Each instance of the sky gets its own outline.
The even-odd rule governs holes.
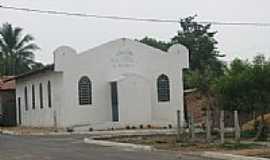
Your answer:
[[[270,0],[171,0],[75,0],[0,0],[0,4],[5,5],[19,7],[25,7],[46,10],[52,10],[72,12],[78,12],[90,14],[110,15],[128,17],[152,18],[169,19],[178,19],[197,14],[198,16],[196,20],[201,21],[241,22],[247,22],[270,23]],[[46,64],[53,63],[53,51],[58,47],[64,45],[70,46],[80,52],[84,51],[111,40],[124,37],[134,39],[139,39],[145,36],[151,37],[166,41],[173,37],[179,29],[179,25],[172,23],[159,23],[120,21],[113,20],[54,15],[48,15],[0,9],[0,23],[9,22],[15,26],[19,26],[23,28],[25,33],[29,33],[35,37],[35,42],[40,46],[41,50],[36,53],[36,60]],[[222,60],[229,61],[235,58],[250,59],[259,54],[263,54],[270,58],[270,27],[238,26],[213,26],[212,30],[218,32],[216,36],[219,51],[227,56]]]

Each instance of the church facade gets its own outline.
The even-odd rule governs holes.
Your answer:
[[[16,77],[16,92],[17,110],[21,116],[16,118],[22,126],[51,127],[68,127],[84,125],[88,125],[94,128],[100,128],[123,127],[127,125],[165,125],[176,125],[176,113],[179,109],[183,118],[184,113],[183,94],[183,82],[182,71],[189,66],[189,57],[188,50],[183,46],[179,44],[174,45],[166,52],[151,47],[136,41],[124,38],[122,38],[104,44],[81,53],[77,53],[73,48],[65,46],[57,48],[54,52],[54,64],[45,67],[39,70],[24,74]]]

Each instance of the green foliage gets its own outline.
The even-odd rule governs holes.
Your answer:
[[[213,82],[214,83],[217,76],[215,72],[212,70],[211,69],[209,65],[206,65],[204,68],[204,70],[185,70],[184,73],[184,78],[185,88],[196,88],[204,94],[210,94],[212,86]]]
[[[260,113],[261,117],[260,123],[257,129],[257,134],[255,139],[265,139],[267,130],[266,131],[264,115],[270,110],[270,61],[267,61],[263,55],[259,55],[254,58],[253,62],[243,61],[236,59],[232,62],[230,66],[226,71],[223,77],[218,80],[215,85],[216,92],[219,96],[219,103],[224,110],[238,110],[241,112],[255,112]]]
[[[136,41],[138,41],[153,47],[161,50],[166,52],[172,44],[170,42],[160,41],[153,38],[150,38],[146,36],[147,37],[142,38],[144,39],[138,40]]]
[[[199,84],[199,83],[201,76],[198,70],[194,71],[188,70],[184,70],[184,75],[183,73],[184,79],[183,77],[184,81],[184,87],[185,89],[194,88],[198,88]]]
[[[243,61],[236,59],[232,62],[230,66],[226,71],[225,75],[220,78],[216,81],[215,88],[219,95],[219,99],[220,103],[224,109],[229,110],[238,110],[246,112],[250,112],[255,110],[263,113],[269,108],[270,100],[270,65],[269,61],[266,61],[264,55],[259,55],[254,58],[253,63],[247,61]]]
[[[252,138],[256,136],[256,131],[242,131],[241,133],[241,137],[246,138]]]
[[[235,59],[230,65],[230,67],[226,67],[218,58],[225,56],[220,54],[216,47],[217,43],[215,36],[217,32],[210,31],[211,29],[211,24],[205,25],[200,24],[195,21],[196,16],[192,16],[180,20],[180,29],[174,37],[169,42],[165,42],[146,37],[139,41],[164,51],[167,51],[170,46],[177,43],[183,44],[185,46],[189,49],[190,68],[184,71],[184,88],[197,88],[207,99],[207,104],[203,107],[207,110],[217,105],[221,106],[225,110],[238,110],[241,112],[260,112],[262,119],[267,110],[270,110],[270,61],[267,61],[263,55],[256,56],[252,62]]]
[[[38,63],[34,61],[34,51],[38,50],[40,48],[34,43],[33,42],[34,39],[30,34],[22,35],[22,28],[18,27],[14,28],[11,24],[7,23],[4,23],[0,29],[0,75],[14,75],[29,71],[38,67],[44,66],[40,63]]]
[[[210,32],[211,24],[206,25],[202,25],[196,22],[195,19],[196,15],[191,17],[188,17],[181,20],[180,25],[180,29],[177,33],[177,35],[172,38],[170,42],[159,41],[153,38],[146,37],[138,41],[146,44],[164,51],[167,51],[171,45],[178,43],[182,44],[189,49],[190,59],[190,69],[184,71],[184,88],[194,88],[203,89],[203,93],[208,91],[205,91],[210,89],[210,85],[215,78],[223,74],[224,65],[218,58],[225,55],[220,55],[216,47],[217,42],[214,37],[216,32]]]
[[[227,69],[224,76],[217,80],[215,84],[215,88],[220,97],[219,96],[221,105],[222,103],[223,109],[230,110],[240,110],[240,108],[244,109],[248,109],[247,105],[249,105],[249,100],[247,97],[247,91],[249,86],[246,85],[250,83],[250,75],[251,77],[250,70],[250,65],[241,61],[242,60],[236,59],[231,63],[231,64],[230,68],[227,68]]]
[[[217,58],[225,55],[220,55],[216,47],[217,42],[214,37],[217,32],[210,32],[211,25],[210,24],[204,25],[198,23],[194,20],[196,16],[192,16],[182,19],[181,20],[180,24],[181,28],[182,29],[178,31],[177,35],[172,38],[172,42],[173,44],[178,43],[182,44],[188,48],[189,49],[190,57],[190,69],[193,70],[198,70],[202,71],[206,69],[206,68],[210,68],[213,71],[217,72],[222,73],[223,63]]]

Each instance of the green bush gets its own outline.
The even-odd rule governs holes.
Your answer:
[[[259,146],[254,143],[249,144],[239,143],[226,143],[222,145],[222,148],[231,150],[232,149],[249,149],[258,147]]]
[[[248,138],[252,138],[256,136],[256,131],[252,130],[254,131],[242,131],[241,133],[241,137]]]

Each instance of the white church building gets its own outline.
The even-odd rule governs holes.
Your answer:
[[[78,54],[73,48],[65,46],[57,48],[54,52],[54,64],[45,67],[39,70],[20,75],[16,77],[16,95],[17,121],[21,126],[44,127],[70,127],[84,125],[88,125],[94,128],[124,127],[128,125],[168,125],[175,125],[177,120],[176,115],[177,110],[181,111],[182,123],[184,119],[183,88],[183,82],[182,71],[189,66],[189,54],[187,49],[183,46],[179,44],[174,45],[166,52],[151,47],[139,42],[124,38],[122,38],[101,45]]]

